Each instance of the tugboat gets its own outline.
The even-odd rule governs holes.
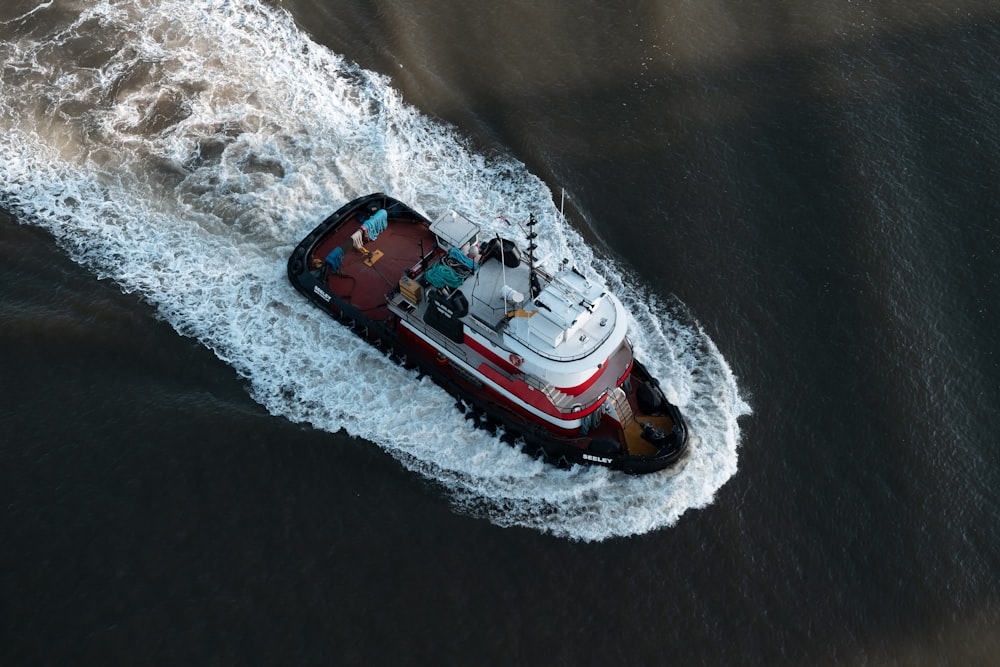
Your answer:
[[[480,241],[481,227],[460,212],[451,209],[432,222],[407,205],[380,192],[353,200],[329,216],[298,244],[288,260],[288,276],[295,288],[323,310],[401,364],[418,369],[448,391],[478,426],[501,430],[506,440],[520,444],[526,452],[556,465],[593,464],[635,474],[661,470],[677,462],[687,448],[687,427],[677,407],[667,400],[657,381],[633,355],[624,306],[598,281],[564,262],[551,272],[536,263],[534,217],[527,222],[525,251],[498,235]]]

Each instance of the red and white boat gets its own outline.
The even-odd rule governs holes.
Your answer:
[[[311,301],[397,361],[417,368],[453,395],[476,422],[489,428],[502,427],[505,437],[531,453],[559,465],[596,464],[632,473],[652,472],[674,464],[687,448],[687,429],[677,407],[668,402],[655,378],[633,356],[624,306],[599,282],[565,263],[552,273],[535,265],[534,220],[527,223],[528,248],[524,254],[512,241],[499,238],[480,239],[481,227],[457,211],[449,211],[432,222],[402,202],[378,192],[350,202],[331,215],[298,244],[287,263],[290,282]]]

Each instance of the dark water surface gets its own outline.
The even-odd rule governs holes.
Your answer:
[[[189,91],[168,79],[168,56],[114,57],[140,43],[124,28],[116,43],[102,18],[83,21],[73,41],[55,37],[93,3],[54,2],[20,21],[30,2],[0,10],[4,55],[0,128],[5,134],[1,195],[18,219],[0,221],[0,662],[7,664],[396,664],[843,664],[990,665],[1000,653],[1000,463],[997,448],[1000,383],[1000,8],[991,2],[906,3],[624,3],[321,2],[280,2],[302,32],[363,69],[327,68],[394,109],[391,95],[364,74],[378,71],[423,117],[394,113],[297,132],[292,126],[311,84],[289,87],[290,116],[246,114],[212,129],[194,161],[170,161],[170,128],[199,115]],[[346,194],[388,187],[409,196],[408,174],[440,201],[504,181],[480,173],[509,173],[515,199],[540,200],[513,159],[568,198],[566,213],[580,236],[567,235],[558,250],[573,253],[581,238],[600,251],[594,263],[657,307],[639,319],[640,341],[653,352],[690,340],[674,331],[701,330],[722,354],[678,352],[676,392],[697,416],[703,450],[671,485],[531,477],[514,463],[506,476],[526,475],[533,494],[520,498],[502,482],[475,476],[435,451],[400,455],[391,434],[349,414],[364,400],[379,419],[379,397],[355,395],[331,408],[296,409],[307,388],[262,370],[293,353],[283,330],[308,328],[293,310],[240,286],[241,269],[267,277],[310,219]],[[239,39],[187,18],[184,30],[139,28],[152,3],[122,0],[123,24],[167,47],[202,31],[225,59]],[[288,73],[277,55],[201,85],[198,94],[235,97],[240,84],[264,98]],[[257,20],[279,50],[316,58],[254,4],[215,2],[200,10]],[[409,410],[387,377],[330,381],[342,391],[374,389]],[[44,159],[82,165],[80,181],[54,187]],[[338,163],[328,190],[291,164]],[[437,442],[452,436],[433,414],[407,424]],[[165,83],[140,119],[128,116],[146,81]],[[475,502],[465,505],[441,470],[479,485]],[[65,49],[26,60],[18,48],[48,38]],[[253,159],[226,161],[240,122],[244,131]],[[595,497],[569,520],[574,480]],[[753,414],[745,415],[724,372],[727,362]],[[110,145],[138,156],[89,175],[90,164],[116,164]],[[427,117],[453,125],[469,159]],[[64,76],[43,77],[46,66],[71,61]],[[132,231],[127,216],[149,216],[148,230]],[[97,70],[114,83],[80,83]],[[397,132],[417,148],[396,151]],[[505,528],[504,503],[520,520]],[[205,256],[232,267],[217,275]],[[256,216],[283,207],[303,214]],[[148,209],[125,199],[140,190]],[[120,226],[91,223],[120,215]]]

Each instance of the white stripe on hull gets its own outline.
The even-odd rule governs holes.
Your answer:
[[[579,418],[561,419],[539,410],[482,375],[463,360],[457,358],[446,349],[440,347],[432,338],[410,326],[405,320],[401,320],[400,324],[406,327],[409,331],[423,340],[444,355],[453,363],[457,364],[477,379],[522,409],[539,418],[557,427],[569,430],[580,427],[583,420]]]

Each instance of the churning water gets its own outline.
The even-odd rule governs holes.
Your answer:
[[[502,525],[518,525],[587,541],[641,533],[673,524],[686,510],[705,506],[736,471],[740,435],[737,419],[750,411],[723,356],[682,304],[666,302],[625,270],[589,248],[554,205],[552,192],[520,162],[506,156],[477,154],[456,130],[407,105],[386,77],[360,68],[307,37],[286,13],[256,2],[109,0],[73,12],[46,3],[3,24],[14,37],[0,45],[0,201],[23,222],[48,229],[74,260],[148,301],[179,333],[196,338],[247,380],[252,397],[272,413],[328,431],[342,430],[377,444],[409,468],[443,486],[457,507]],[[350,198],[376,191],[388,192],[434,217],[450,205],[470,213],[488,229],[524,241],[522,229],[501,220],[521,221],[534,212],[540,223],[541,252],[601,274],[633,314],[629,330],[638,352],[691,423],[691,451],[675,470],[634,478],[592,467],[561,470],[542,464],[468,423],[445,391],[394,364],[308,304],[286,283],[285,262],[294,245],[324,216]]]

